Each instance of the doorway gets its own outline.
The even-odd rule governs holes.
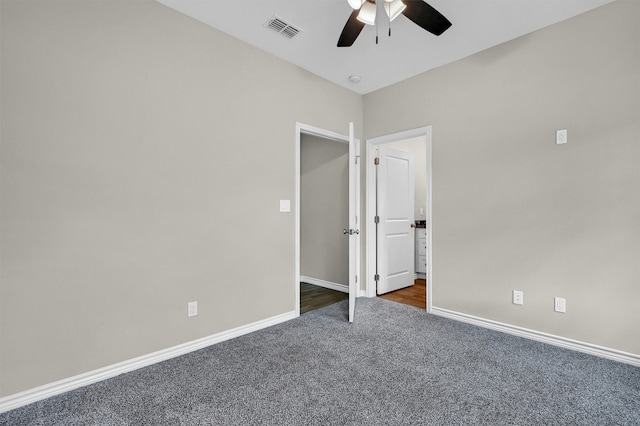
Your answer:
[[[345,318],[350,322],[354,322],[355,314],[356,299],[360,292],[360,218],[360,141],[354,137],[354,124],[349,122],[348,131],[348,136],[300,123],[296,123],[295,166],[295,231],[294,294],[295,312],[296,316],[300,316],[301,246],[301,223],[300,219],[301,203],[301,172],[300,165],[301,141],[304,135],[311,135],[322,139],[344,143],[348,148],[348,214],[346,222],[338,229],[327,231],[339,233],[348,243],[348,276],[346,284],[348,285],[348,313]]]
[[[422,298],[426,300],[426,311],[431,313],[432,299],[431,293],[432,285],[431,237],[432,231],[431,211],[432,207],[431,194],[431,177],[432,173],[431,164],[431,126],[419,128],[370,139],[366,143],[366,235],[371,237],[366,241],[366,293],[367,297],[376,297],[380,269],[385,270],[386,265],[385,250],[380,248],[381,239],[385,236],[378,236],[378,222],[384,219],[377,217],[378,206],[384,211],[384,205],[377,204],[383,201],[384,197],[378,198],[377,171],[374,163],[379,147],[391,147],[401,150],[411,151],[415,152],[417,174],[416,178],[415,203],[415,249],[411,251],[416,263],[415,285],[402,290],[398,290],[397,298],[393,299],[393,292],[384,297],[416,306],[410,299]],[[413,144],[424,144],[420,149],[413,149],[409,146]],[[417,293],[422,293],[421,297]]]
[[[349,189],[349,152],[347,143],[309,134],[302,134],[300,142],[300,314],[324,307],[348,298],[349,254],[349,241],[342,231],[348,225]]]

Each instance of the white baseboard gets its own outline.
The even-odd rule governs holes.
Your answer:
[[[295,311],[292,311],[206,337],[165,349],[105,367],[15,394],[0,398],[0,413],[4,412],[97,382],[129,372],[191,352],[240,336],[281,323],[295,318]]]
[[[305,276],[301,276],[299,281],[330,289],[346,293],[349,293],[349,289],[348,285],[340,284],[318,279]]]
[[[554,335],[520,327],[461,313],[440,308],[433,307],[430,314],[432,314],[490,329],[561,347],[570,349],[600,357],[636,366],[640,366],[640,355],[621,351]]]

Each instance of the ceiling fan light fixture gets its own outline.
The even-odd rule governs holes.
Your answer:
[[[362,5],[359,13],[357,19],[362,22],[369,25],[375,25],[376,11],[376,5],[368,1]]]
[[[385,5],[385,10],[391,22],[396,18],[405,10],[406,6],[401,0],[385,0],[386,4]]]
[[[436,36],[439,36],[452,26],[452,23],[438,11],[423,0],[365,0],[360,9],[356,9],[351,12],[343,29],[338,40],[337,47],[347,47],[352,46],[362,31],[365,25],[369,25],[376,26],[376,1],[380,7],[384,7],[389,20],[389,35],[391,35],[391,20],[402,14],[415,24],[423,29]],[[379,28],[376,27],[376,44],[378,44],[378,38]],[[363,0],[347,0],[355,4]],[[381,24],[385,19],[381,17]]]
[[[359,9],[366,0],[347,0],[349,5],[354,9]]]

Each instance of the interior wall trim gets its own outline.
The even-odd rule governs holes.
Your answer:
[[[571,339],[525,328],[507,324],[449,310],[432,306],[431,314],[467,323],[521,337],[569,349],[612,360],[640,367],[640,354],[635,354]]]
[[[295,311],[291,311],[262,320],[168,348],[98,369],[64,379],[8,396],[0,398],[0,413],[8,411],[60,394],[154,364],[173,358],[237,337],[287,321],[296,318]]]
[[[336,283],[314,278],[306,276],[300,276],[300,281],[303,282],[330,289],[346,293],[349,293],[349,286],[344,284]]]

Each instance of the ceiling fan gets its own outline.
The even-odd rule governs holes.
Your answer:
[[[441,35],[445,31],[452,25],[450,21],[434,8],[422,0],[384,0],[384,8],[388,16],[389,22],[393,21],[396,17],[402,14],[427,31],[437,36]],[[348,47],[353,45],[365,25],[375,25],[376,12],[377,10],[376,0],[347,0],[349,4],[354,10],[349,17],[339,38],[337,45],[339,47]],[[389,36],[391,31],[389,26]],[[378,39],[376,35],[376,44]]]

